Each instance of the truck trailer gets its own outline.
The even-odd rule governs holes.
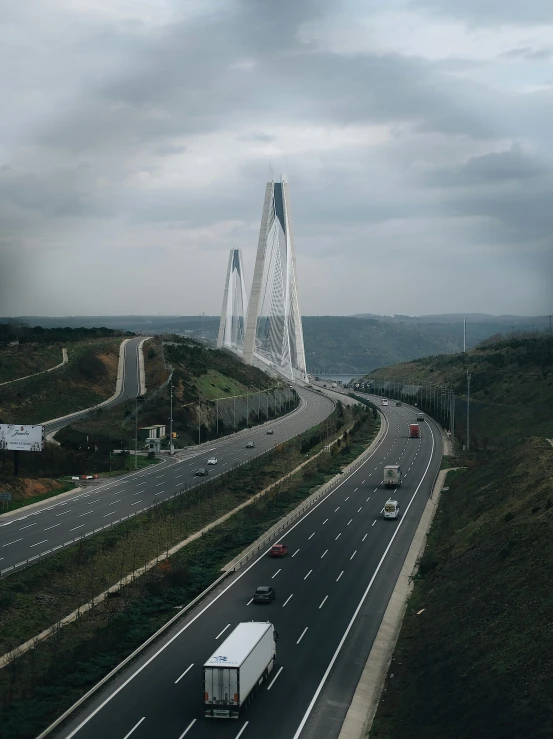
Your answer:
[[[418,423],[410,423],[409,426],[409,437],[412,438],[419,438],[420,436],[420,427]]]
[[[389,465],[384,467],[384,487],[399,487],[402,483],[402,473],[399,465]]]
[[[276,643],[277,635],[273,625],[268,622],[255,622],[251,621],[239,624],[203,666],[204,680],[204,704],[206,717],[238,719],[241,708],[253,697],[256,688],[268,677],[276,661]]]

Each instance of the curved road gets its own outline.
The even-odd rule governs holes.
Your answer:
[[[88,535],[173,496],[185,487],[201,483],[205,478],[195,476],[195,470],[206,464],[208,457],[216,456],[218,464],[211,468],[213,475],[230,469],[313,427],[328,417],[333,408],[332,401],[313,392],[298,390],[301,400],[300,406],[289,415],[197,448],[164,462],[64,498],[60,503],[51,498],[32,511],[19,510],[0,518],[0,571],[4,574],[32,559],[37,559],[53,550],[71,544],[74,539]],[[251,439],[255,441],[256,449],[246,449],[244,444]],[[272,436],[265,433],[269,427],[275,432]]]
[[[366,461],[286,532],[283,539],[289,548],[289,556],[280,560],[269,559],[264,551],[249,567],[242,569],[187,615],[102,690],[55,735],[65,738],[148,739],[154,736],[163,739],[260,739],[333,739],[337,738],[384,612],[441,464],[442,442],[439,429],[430,419],[423,425],[421,439],[408,439],[408,424],[416,409],[392,405],[382,408],[388,422],[387,433]],[[202,701],[202,665],[237,623],[248,620],[271,620],[279,633],[276,667],[240,720],[204,719]],[[401,464],[405,477],[401,490],[390,492],[382,487],[384,464]],[[270,605],[256,606],[250,602],[256,586],[270,584],[276,589],[277,597]],[[397,521],[383,520],[383,506],[390,495],[402,502],[402,517]]]
[[[145,339],[144,335],[130,339],[124,347],[123,374],[123,379],[121,392],[117,397],[110,401],[104,403],[102,407],[106,408],[134,398],[138,395],[140,386],[139,369],[139,345]],[[95,408],[89,408],[82,411],[78,411],[61,418],[50,421],[44,423],[45,435],[50,435],[67,425],[87,416]]]

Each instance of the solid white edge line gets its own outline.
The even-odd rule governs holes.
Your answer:
[[[148,659],[131,675],[97,706],[65,739],[70,739],[98,713],[162,652],[171,644],[231,588],[260,561],[267,555],[265,550],[260,556],[211,601],[194,617],[189,621]],[[385,433],[370,455],[340,483],[309,510],[292,526],[288,529],[288,533],[298,526],[320,506],[324,503],[370,460],[387,438]],[[50,726],[44,731],[49,732]]]
[[[185,730],[180,736],[179,739],[183,739],[183,738],[189,731],[192,727],[196,721],[198,719],[193,719],[186,729]]]
[[[283,670],[283,666],[280,667],[280,668],[273,679],[269,685],[268,684],[267,690],[270,690],[272,686],[282,671]]]
[[[189,671],[194,665],[194,663],[192,663],[180,676],[175,682],[176,685]]]
[[[125,735],[124,739],[128,739],[128,738],[138,727],[145,719],[147,717],[142,717],[132,729]]]
[[[361,599],[345,631],[316,691],[300,724],[292,739],[298,739],[305,725],[322,690],[330,672],[357,617],[380,569],[390,549],[405,518],[405,514],[408,511],[425,479],[433,459],[435,445],[434,440],[434,435],[430,427],[432,438],[432,445],[430,457],[428,463],[421,479],[406,508],[403,516],[395,529],[389,542]]]

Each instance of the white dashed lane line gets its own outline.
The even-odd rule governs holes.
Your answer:
[[[293,594],[291,594],[286,600],[283,605],[284,608],[293,596]]]
[[[222,635],[231,625],[230,623],[226,625],[222,630],[222,631],[214,638],[219,639]]]
[[[328,598],[328,596],[327,594],[319,606],[319,610],[320,610]]]
[[[362,540],[363,541],[365,541],[366,537],[367,539],[368,534],[365,534]]]
[[[296,643],[297,644],[299,644],[306,632],[307,632],[308,628],[309,627],[306,627],[300,636]]]
[[[32,545],[30,545],[30,549],[31,548],[35,547],[43,543],[45,543],[49,540],[43,540],[41,541],[36,543]]]
[[[339,540],[338,539],[341,535],[341,531],[335,538],[335,540]]]
[[[309,541],[315,534],[315,532],[313,532],[308,538]]]
[[[23,540],[23,538],[18,538],[20,539],[14,540],[3,545],[2,546],[3,548],[15,543],[19,542]]]
[[[281,569],[279,569],[272,577],[271,579],[273,579],[280,573]]]
[[[373,522],[372,526],[374,526],[376,523],[376,518]]]
[[[35,523],[32,523],[20,528],[19,531],[26,529],[32,526],[37,525],[37,522],[33,522]]]
[[[355,550],[351,556],[350,559],[350,561],[354,558],[357,552],[357,550]]]
[[[322,525],[326,524],[327,523],[329,519],[327,518],[323,523]]]
[[[324,556],[328,553],[328,549],[321,555],[321,559],[325,557]]]
[[[344,571],[342,571],[339,575],[336,580],[336,582],[338,582],[344,573]]]
[[[312,572],[312,570],[311,570],[305,575],[304,580],[306,580]]]
[[[292,558],[296,556],[296,555],[300,550],[301,549],[297,549],[292,556]]]

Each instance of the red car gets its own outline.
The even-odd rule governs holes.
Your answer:
[[[285,556],[288,552],[288,547],[284,544],[276,544],[271,547],[269,554],[270,557],[281,557]]]

